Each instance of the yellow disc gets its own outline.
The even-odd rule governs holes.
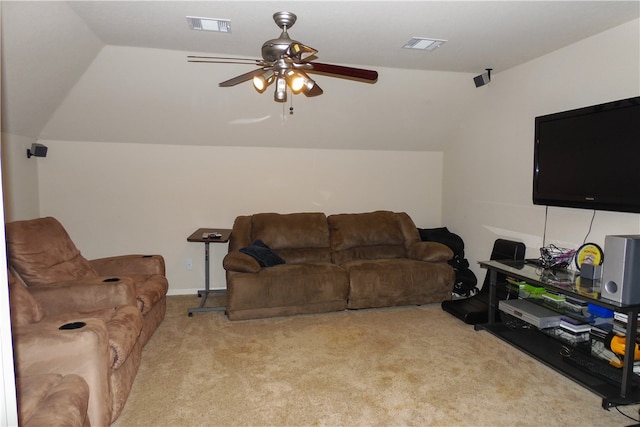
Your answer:
[[[600,265],[602,264],[604,255],[602,249],[597,245],[593,243],[586,243],[579,248],[576,253],[575,258],[575,263],[577,268],[580,269],[583,264]]]

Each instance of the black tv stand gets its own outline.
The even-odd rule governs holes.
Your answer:
[[[524,261],[528,264],[535,265],[533,266],[543,267],[543,263],[541,259],[539,258],[529,258]]]
[[[594,297],[598,293],[593,290],[598,287],[600,283],[594,283],[590,291],[585,293],[583,289],[579,290],[567,280],[556,281],[556,273],[523,262],[505,261],[486,261],[479,264],[489,270],[490,282],[488,323],[476,325],[475,330],[485,330],[505,341],[588,389],[602,398],[602,407],[606,409],[617,406],[640,403],[640,387],[637,383],[640,379],[633,371],[633,356],[638,324],[637,317],[640,309],[640,305],[626,305]],[[534,328],[519,328],[497,321],[498,299],[495,291],[496,279],[498,272],[536,286],[541,286],[570,296],[574,296],[612,310],[627,314],[628,318],[626,334],[627,339],[623,367],[618,370],[620,377],[619,384],[606,379],[598,373],[570,363],[565,360],[566,344],[551,336]],[[600,362],[598,358],[593,357],[594,361]],[[565,271],[565,275],[572,274]]]

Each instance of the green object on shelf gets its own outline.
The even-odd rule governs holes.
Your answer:
[[[566,299],[565,295],[552,293],[546,292],[545,291],[542,295],[542,297],[550,299],[554,301],[565,301]]]
[[[519,296],[521,298],[526,298],[541,299],[546,290],[544,287],[540,287],[534,286],[527,283],[520,287]]]

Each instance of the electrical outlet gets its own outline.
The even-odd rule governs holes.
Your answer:
[[[186,258],[185,264],[186,266],[186,270],[191,271],[193,268],[193,262],[191,258]]]

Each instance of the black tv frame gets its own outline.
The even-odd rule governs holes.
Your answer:
[[[535,117],[534,165],[533,170],[533,204],[540,205],[624,212],[640,213],[640,96]]]

